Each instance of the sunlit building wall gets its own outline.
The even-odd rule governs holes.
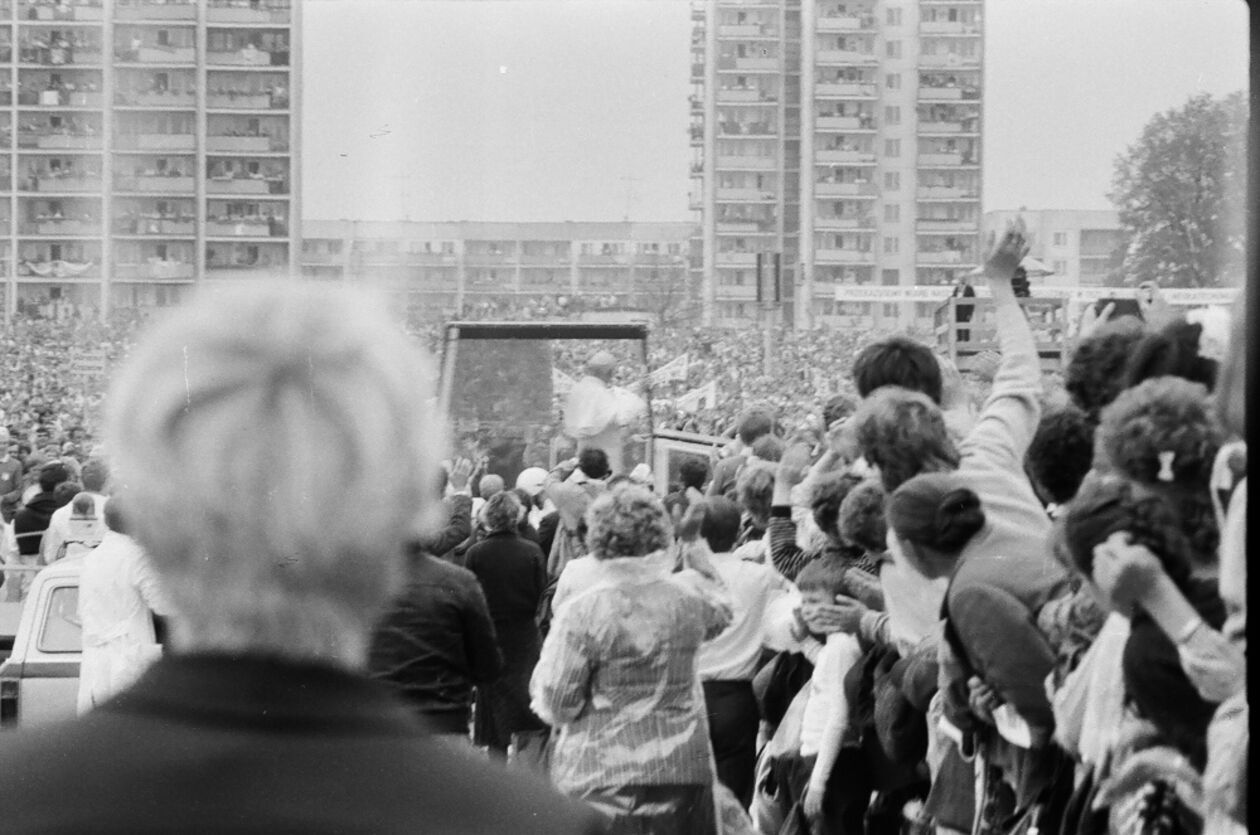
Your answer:
[[[120,307],[163,305],[178,301],[195,283],[295,275],[298,236],[299,82],[299,3],[277,0],[0,0],[0,255],[6,316],[32,307],[47,315],[92,315]]]
[[[894,288],[950,283],[980,263],[983,0],[693,0],[691,141],[693,147],[691,205],[700,215],[703,295],[707,317],[714,323],[745,322],[766,315],[803,327],[819,324],[868,327],[930,318],[933,303],[898,301],[890,288],[887,302],[854,301],[847,287]],[[775,303],[771,278],[778,254],[781,304]],[[763,253],[761,305],[758,301],[757,253]]]

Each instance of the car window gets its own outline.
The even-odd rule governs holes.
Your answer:
[[[51,595],[47,616],[40,632],[37,647],[40,652],[51,653],[80,653],[82,644],[81,623],[78,613],[78,599],[79,591],[77,586],[61,586],[54,589]]]

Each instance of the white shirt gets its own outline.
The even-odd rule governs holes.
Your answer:
[[[793,585],[772,567],[744,560],[732,553],[713,554],[710,561],[732,598],[733,618],[729,626],[719,635],[701,646],[697,662],[698,674],[702,681],[752,680],[762,648],[770,644],[770,635],[778,630],[766,622],[768,617],[782,619],[781,607],[774,605],[777,601],[790,595],[793,590]]]
[[[49,525],[44,533],[41,544],[41,558],[43,563],[48,564],[55,561],[58,551],[69,535],[73,501],[54,511],[50,518]],[[95,514],[98,521],[103,525],[106,497],[95,493],[88,493],[93,497]]]
[[[854,636],[843,633],[831,633],[827,638],[815,661],[814,671],[808,684],[809,692],[802,717],[800,736],[800,752],[803,757],[816,755],[829,720],[836,712],[842,712],[847,721],[848,706],[844,691],[844,679],[849,670],[860,660],[861,650],[857,640]]]

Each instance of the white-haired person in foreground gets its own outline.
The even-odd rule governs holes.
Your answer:
[[[14,734],[0,750],[0,766],[11,778],[5,806],[5,832],[57,831],[552,832],[598,832],[600,818],[526,777],[518,776],[436,740],[389,690],[365,677],[366,651],[373,622],[399,588],[406,543],[427,530],[438,501],[432,476],[442,455],[443,433],[431,406],[428,362],[384,312],[350,291],[277,283],[204,295],[157,324],[136,346],[108,393],[106,428],[119,498],[127,504],[130,533],[148,554],[173,611],[167,652],[134,685],[77,720]]]

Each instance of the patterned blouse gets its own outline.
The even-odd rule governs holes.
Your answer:
[[[598,582],[559,605],[531,681],[532,710],[555,730],[550,776],[559,790],[580,797],[596,790],[634,785],[712,784],[714,777],[703,696],[695,671],[700,644],[722,633],[732,618],[731,605],[723,587],[691,570],[668,574],[657,560],[636,557],[600,560]]]

